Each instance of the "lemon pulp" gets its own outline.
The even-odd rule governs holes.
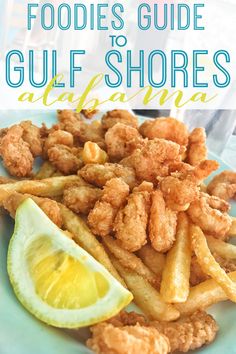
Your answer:
[[[15,293],[20,302],[34,315],[39,319],[53,326],[64,328],[78,328],[91,325],[114,316],[132,301],[133,295],[125,288],[99,263],[93,257],[65,235],[43,212],[31,199],[26,199],[18,208],[16,213],[14,233],[9,243],[7,266],[9,277]]]
[[[44,301],[55,308],[62,309],[77,309],[86,307],[96,303],[96,301],[105,296],[109,289],[109,284],[102,274],[92,271],[87,267],[84,266],[79,260],[75,259],[61,250],[53,247],[51,240],[46,236],[42,236],[33,241],[27,251],[27,261],[31,277],[34,283],[36,292],[41,298]]]

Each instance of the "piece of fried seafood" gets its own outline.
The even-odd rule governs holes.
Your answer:
[[[98,188],[96,188],[92,186],[81,186],[80,184],[76,185],[77,184],[73,184],[68,186],[64,189],[63,196],[63,202],[67,207],[73,211],[78,214],[88,214],[94,206],[98,199],[101,198],[102,194],[102,190]]]
[[[95,110],[86,109],[82,109],[81,112],[82,115],[87,119],[92,119],[99,111],[95,109]]]
[[[194,286],[199,284],[210,278],[202,269],[200,265],[197,260],[196,256],[193,256],[191,262],[190,281],[191,286]],[[213,253],[213,255],[215,259],[226,273],[228,273],[236,271],[236,261],[234,260],[227,260],[215,253]]]
[[[7,129],[6,134],[2,137],[0,145],[0,154],[3,160],[3,163],[8,172],[13,176],[18,177],[29,177],[32,173],[33,164],[34,160],[29,144],[23,140],[23,136],[24,130],[20,125],[14,125]]]
[[[147,231],[148,219],[150,208],[150,201],[151,193],[153,189],[153,185],[151,183],[143,182],[141,185],[135,188],[128,198],[127,203],[124,208],[119,210],[115,219],[114,225],[115,237],[119,240],[122,247],[127,250],[131,252],[135,252],[142,248],[147,242]]]
[[[219,329],[218,325],[212,316],[208,314],[204,311],[197,311],[191,315],[186,317],[181,318],[175,322],[152,322],[151,325],[168,338],[170,342],[171,352],[186,352],[200,348],[213,342]]]
[[[155,139],[147,141],[143,147],[134,151],[130,156],[122,160],[120,163],[125,166],[133,167],[135,171],[137,179],[143,181],[143,180],[157,184],[157,177],[165,177],[169,175],[169,165],[176,163],[181,161],[181,155],[184,149],[179,145],[173,142],[162,139]]]
[[[205,179],[210,176],[211,173],[215,171],[219,168],[219,164],[217,161],[213,160],[205,160],[201,162],[200,163],[200,164],[196,166],[191,166],[191,165],[184,162],[174,162],[169,165],[169,171],[171,175],[178,178],[182,180],[186,179],[196,184],[197,185],[201,185],[204,179]]]
[[[80,114],[73,111],[68,110],[58,111],[58,118],[60,125],[61,129],[65,130],[73,135],[79,142],[83,144],[88,141],[96,142],[101,148],[105,147],[104,137],[105,133],[100,121],[94,121],[89,124],[83,121]]]
[[[177,213],[167,207],[161,191],[157,190],[152,193],[151,199],[151,203],[149,223],[148,227],[149,229],[149,237],[153,248],[157,251],[162,253],[166,253],[172,246],[175,240],[177,221]]]
[[[236,172],[226,170],[214,177],[207,187],[207,192],[212,195],[216,196],[227,201],[231,199],[235,199],[236,201]]]
[[[107,130],[111,128],[118,123],[122,123],[122,124],[130,126],[137,129],[138,127],[138,120],[136,116],[135,116],[130,112],[126,110],[119,109],[115,109],[111,111],[109,111],[104,115],[103,116],[101,120],[102,126],[105,130]]]
[[[207,233],[215,237],[223,240],[227,239],[230,228],[232,223],[232,218],[226,213],[229,209],[229,204],[223,200],[216,197],[213,198],[207,194],[201,192],[198,198],[191,203],[189,208],[188,208],[187,212],[192,222],[199,226],[203,232]]]
[[[158,138],[172,141],[178,144],[183,146],[187,146],[189,133],[186,125],[182,122],[176,119],[169,117],[164,117],[160,118],[157,118],[153,120],[147,120],[140,126],[139,130],[143,137],[150,139]]]
[[[43,141],[41,137],[40,128],[36,126],[30,121],[28,120],[29,121],[24,121],[20,123],[20,125],[23,129],[23,133],[22,138],[25,142],[29,144],[30,150],[33,156],[35,157],[40,156],[42,155],[42,151]]]
[[[87,342],[87,346],[97,354],[140,354],[138,353],[147,354],[166,354],[170,352],[170,347],[168,338],[163,335],[159,333],[157,329],[150,327],[143,327],[138,324],[132,326],[128,326],[116,327],[109,323],[104,322],[95,326],[91,328],[92,336]]]
[[[102,192],[102,196],[95,204],[94,208],[90,212],[88,216],[88,223],[93,233],[96,235],[104,237],[112,232],[115,218],[119,209],[123,207],[129,194],[129,187],[122,179],[118,178],[111,178],[105,185]]]
[[[176,177],[172,176],[168,176],[160,179],[160,188],[163,194],[166,204],[168,208],[174,211],[186,211],[191,203],[198,197],[199,193],[199,189],[196,183],[190,180],[186,179],[180,179]]]
[[[139,133],[137,129],[122,123],[116,123],[113,127],[109,129],[105,135],[105,140],[107,151],[109,156],[112,161],[119,161],[124,158],[128,156],[137,148],[143,146],[144,140]]]
[[[124,182],[128,184],[131,189],[137,184],[135,173],[134,169],[132,167],[128,167],[115,163],[105,163],[104,165],[98,164],[88,164],[78,171],[79,176],[81,176],[85,181],[98,187],[103,187],[110,179],[115,178],[121,178]]]
[[[44,142],[43,148],[43,152],[44,158],[48,158],[48,150],[52,147],[59,144],[60,145],[64,145],[69,147],[73,147],[74,142],[73,135],[70,133],[66,131],[59,129],[52,129],[52,130],[48,135]]]
[[[203,161],[207,159],[208,149],[207,151],[206,142],[206,133],[204,128],[195,128],[191,133],[189,137],[189,143],[187,153],[187,162],[191,165],[196,166]]]
[[[35,202],[43,211],[49,218],[51,220],[59,227],[62,227],[62,219],[60,211],[60,207],[59,207],[57,202],[51,199],[47,198],[42,198],[34,196],[27,194],[23,194],[16,192],[11,192],[13,193],[9,193],[8,197],[3,200],[2,205],[10,214],[14,219],[16,210],[21,203],[25,200],[29,198],[33,199]]]
[[[161,334],[168,338],[170,345],[170,352],[186,352],[200,348],[211,343],[215,339],[218,329],[219,329],[217,324],[213,317],[204,311],[198,311],[188,316],[183,317],[173,322],[149,321],[142,315],[132,312],[129,313],[122,311],[119,315],[104,323],[112,324],[115,327],[121,328],[129,326],[134,326],[138,324],[142,327],[155,328]]]
[[[57,144],[48,149],[48,156],[49,160],[56,169],[65,175],[76,174],[79,169],[83,166],[83,162],[80,156],[81,154],[81,148],[76,148],[74,147],[70,148],[69,146]]]

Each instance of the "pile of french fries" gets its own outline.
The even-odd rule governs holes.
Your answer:
[[[213,251],[225,259],[236,260],[236,246],[210,236],[206,238],[201,229],[191,223],[184,212],[179,213],[176,240],[174,245],[166,255],[157,252],[148,244],[135,254],[121,248],[117,241],[109,236],[100,240],[93,235],[82,218],[62,204],[62,197],[65,186],[72,183],[87,185],[78,175],[66,176],[60,176],[52,165],[46,160],[33,180],[25,180],[17,181],[2,177],[0,187],[0,205],[2,206],[5,199],[15,192],[32,196],[36,202],[44,198],[50,198],[57,201],[62,216],[63,228],[66,235],[73,238],[75,242],[87,251],[109,271],[112,275],[132,292],[135,302],[148,318],[163,321],[174,321],[182,315],[188,315],[199,309],[204,309],[216,303],[229,299],[236,302],[236,272],[226,274],[212,256]],[[190,288],[189,278],[190,274],[190,265],[193,250],[201,267],[212,278]],[[91,150],[86,147],[83,153],[89,155],[85,157],[88,161],[104,161],[104,152],[101,156],[98,145]],[[230,232],[231,236],[236,236],[236,222],[234,218]]]

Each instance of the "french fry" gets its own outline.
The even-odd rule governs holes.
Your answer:
[[[63,205],[59,203],[63,222],[63,224],[66,229],[74,235],[73,239],[77,243],[89,253],[109,271],[117,280],[125,286],[125,283],[116,270],[112,264],[103,246],[102,245],[91,232],[83,220],[77,215]]]
[[[236,218],[233,218],[232,216],[232,223],[231,227],[229,231],[229,236],[232,237],[236,237]]]
[[[213,278],[222,288],[228,297],[231,301],[236,302],[236,285],[229,277],[216,261],[212,255],[208,246],[206,238],[202,231],[198,226],[194,225],[190,225],[190,231],[192,242],[192,247],[196,255],[198,262],[205,273]]]
[[[204,309],[210,307],[210,306],[222,301],[227,301],[228,297],[220,285],[218,285],[216,281],[212,279],[203,282],[191,288],[187,301],[184,303],[179,304],[175,304],[175,307],[180,311],[181,315],[188,315],[200,309]],[[236,284],[236,271],[228,274],[229,278]]]
[[[166,260],[165,267],[162,275],[162,279],[160,291],[164,301],[168,303],[177,303],[186,302],[189,292],[190,285],[189,284],[190,272],[191,256],[192,252],[191,247],[191,241],[189,235],[189,225],[187,216],[183,213],[179,213],[177,227],[176,240],[173,246],[167,255]]]
[[[15,191],[21,193],[26,193],[31,194],[36,196],[47,197],[51,198],[56,197],[62,195],[65,186],[70,183],[81,183],[81,185],[86,185],[86,182],[83,181],[83,179],[75,175],[70,176],[57,177],[40,180],[24,180],[13,183],[4,184],[0,185],[0,204],[4,198],[7,197],[8,193]]]
[[[146,266],[153,272],[160,277],[162,274],[165,264],[166,257],[164,254],[160,253],[153,249],[153,247],[149,245],[144,245],[137,253],[138,255]]]
[[[56,170],[56,169],[49,161],[45,161],[41,166],[39,170],[34,177],[34,179],[39,180],[47,178],[52,177],[52,176]]]
[[[100,148],[98,144],[97,144],[93,142],[89,141],[84,144],[84,148],[82,154],[82,158],[85,164],[94,163],[103,164],[108,161],[108,157],[106,152]]]
[[[175,307],[170,304],[166,304],[163,300],[160,294],[156,289],[151,286],[149,282],[139,275],[134,271],[127,268],[123,267],[120,263],[115,257],[111,257],[113,264],[125,281],[129,290],[131,291],[134,297],[134,301],[140,308],[148,318],[156,320],[165,321],[171,321],[176,320],[179,316],[179,311]]]
[[[150,284],[156,288],[159,288],[160,284],[160,279],[144,264],[140,258],[139,258],[134,254],[126,250],[125,250],[120,246],[119,246],[118,242],[111,237],[107,236],[103,238],[103,243],[109,250],[118,260],[122,265],[132,270],[136,271],[136,273],[144,277]]]
[[[227,243],[221,240],[209,235],[206,236],[206,237],[208,245],[210,250],[214,253],[214,252],[220,256],[225,259],[234,260],[236,260],[236,246],[229,243]]]

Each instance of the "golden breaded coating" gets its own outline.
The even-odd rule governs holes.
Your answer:
[[[97,354],[166,354],[170,352],[170,348],[169,341],[165,336],[161,334],[154,328],[143,327],[138,324],[134,326],[115,327],[111,324],[107,323],[101,323],[91,328],[92,338],[87,341],[87,346]]]
[[[66,175],[74,174],[82,167],[83,163],[81,159],[77,156],[78,152],[76,148],[71,148],[67,146],[58,144],[51,147],[48,151],[48,156],[49,160],[52,164],[54,166],[61,172]]]
[[[138,324],[143,327],[153,328],[157,329],[159,333],[164,334],[169,339],[171,352],[186,352],[197,349],[212,342],[215,338],[218,329],[218,325],[212,316],[203,311],[198,311],[189,316],[183,317],[174,322],[148,321],[144,316],[133,312],[128,313],[123,311],[118,315],[107,322],[116,327],[130,326],[134,326]]]
[[[187,179],[181,180],[173,176],[169,176],[160,180],[160,188],[163,194],[166,204],[168,208],[174,211],[183,211],[187,210],[191,202],[198,197],[199,193],[199,189],[197,185],[193,182]]]
[[[44,212],[58,227],[62,227],[62,219],[60,211],[60,209],[57,202],[48,198],[42,198],[34,196],[27,194],[21,194],[17,192],[12,192],[3,202],[3,207],[7,210],[14,219],[16,210],[21,203],[25,200],[29,198],[33,199],[35,202]]]
[[[230,204],[223,199],[219,198],[215,196],[211,196],[208,194],[203,192],[202,191],[200,195],[204,197],[208,203],[211,208],[217,209],[221,211],[222,212],[229,212],[230,208],[231,208]]]
[[[128,156],[138,147],[142,146],[143,142],[143,139],[139,133],[138,130],[130,126],[121,123],[117,123],[111,128],[107,132],[105,136],[105,141],[107,149],[108,154],[111,160],[115,161],[119,161],[124,158]]]
[[[53,130],[48,136],[45,140],[43,148],[44,154],[46,156],[49,149],[54,146],[59,144],[60,145],[64,145],[69,147],[73,147],[74,140],[72,134],[66,131],[60,130]]]
[[[120,162],[123,165],[127,166],[132,166],[135,170],[137,178],[143,181],[143,180],[155,183],[157,182],[157,177],[163,177],[168,176],[169,172],[169,164],[181,160],[181,153],[182,151],[181,146],[173,142],[162,139],[155,139],[147,142],[143,148],[135,150],[133,154],[126,159]]]
[[[110,179],[115,178],[121,178],[124,182],[128,184],[131,189],[136,185],[136,180],[135,173],[133,168],[124,166],[114,163],[105,163],[104,165],[96,164],[88,164],[78,171],[78,174],[87,182],[91,184],[95,185],[99,187],[103,187]]]
[[[81,114],[76,112],[76,111],[64,109],[65,110],[58,110],[57,113],[57,117],[60,123],[62,124],[66,124],[68,122],[73,121],[74,118],[77,121],[82,121],[82,117]]]
[[[60,123],[61,129],[65,130],[72,134],[74,137],[78,138],[81,143],[84,143],[88,141],[96,142],[102,149],[105,146],[104,139],[105,132],[100,122],[95,121],[90,124],[85,123],[82,119],[80,114],[73,111],[64,110],[58,112],[58,118]]]
[[[147,234],[146,232],[150,207],[150,191],[142,190],[142,186],[141,189],[137,189],[130,195],[128,199],[127,204],[124,208],[119,210],[116,217],[114,225],[115,236],[120,242],[123,248],[131,252],[134,252],[138,250],[147,243]]]
[[[202,347],[202,346],[210,344],[215,338],[218,330],[218,326],[216,322],[212,316],[203,311],[197,311],[188,317],[184,317],[175,322],[152,322],[151,325],[168,338],[170,343],[171,351],[172,352],[178,351],[183,352],[187,352],[190,350],[194,350]]]
[[[22,139],[24,130],[20,125],[14,125],[8,129],[6,133],[1,140],[0,149],[0,155],[2,156],[4,165],[8,171],[12,176],[21,177],[27,177],[31,175],[32,171],[33,163],[34,159],[30,149],[30,145]]]
[[[214,208],[215,204],[211,204],[210,200],[206,194],[201,193],[199,197],[191,203],[189,208],[187,212],[192,222],[199,226],[202,230],[204,232],[214,236],[217,238],[224,240],[226,239],[232,223],[231,217],[226,213]]]
[[[95,204],[102,195],[102,193],[101,189],[92,187],[93,186],[86,186],[76,185],[77,184],[69,186],[68,187],[64,189],[63,198],[63,203],[70,209],[76,213],[88,214],[94,207]]]
[[[129,194],[129,187],[122,179],[118,178],[113,178],[104,185],[103,192],[101,199],[97,201],[94,207],[90,212],[88,216],[88,223],[91,228],[92,232],[98,235],[103,237],[110,234],[112,232],[114,220],[119,209],[124,205]]]
[[[149,237],[153,248],[157,251],[163,253],[167,252],[172,246],[175,240],[177,221],[177,213],[167,208],[161,191],[157,190],[152,193],[152,197],[150,213],[149,224]]]
[[[203,128],[195,128],[192,132],[189,137],[189,142],[187,154],[187,162],[191,165],[195,166],[199,165],[199,163],[207,159],[208,149],[207,151],[206,140],[206,136],[205,129]]]
[[[213,172],[217,170],[219,166],[218,162],[214,160],[205,160],[200,163],[200,164],[196,166],[192,166],[186,163],[182,162],[175,162],[170,164],[169,168],[169,172],[176,177],[180,179],[187,179],[195,183],[195,184],[200,185],[203,181],[206,178]]]
[[[34,157],[43,155],[42,154],[42,148],[43,142],[41,138],[40,130],[41,129],[34,125],[33,125],[31,121],[24,121],[20,123],[20,125],[23,129],[23,134],[22,136],[23,140],[29,144],[30,150],[32,154]]]
[[[118,123],[122,123],[122,124],[130,126],[137,129],[138,127],[138,120],[136,116],[135,116],[130,112],[126,110],[116,109],[115,110],[109,111],[104,115],[103,116],[101,120],[103,128],[106,130],[110,129],[111,128]]]
[[[95,109],[96,110],[83,109],[82,108],[81,113],[86,119],[90,119],[94,117],[94,115],[98,113],[99,111]]]
[[[157,118],[154,120],[147,120],[140,126],[139,130],[141,134],[149,139],[159,138],[169,140],[175,142],[180,145],[186,146],[188,143],[188,138],[189,134],[186,125],[182,122],[176,119],[170,117],[162,118]]]
[[[236,201],[236,172],[230,171],[223,171],[223,172],[214,177],[207,187],[207,192],[212,195],[216,196],[227,201],[230,199],[235,199]]]

